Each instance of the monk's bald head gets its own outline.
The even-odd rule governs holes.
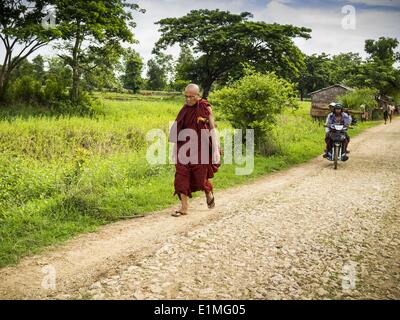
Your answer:
[[[196,84],[190,84],[186,86],[185,91],[185,95],[186,103],[191,106],[195,105],[200,98],[200,89],[198,85]]]
[[[187,85],[185,89],[185,92],[188,92],[199,95],[200,91],[200,89],[198,85],[193,83],[188,85]]]

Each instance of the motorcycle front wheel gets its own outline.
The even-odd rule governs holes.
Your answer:
[[[334,168],[336,171],[338,163],[339,151],[339,146],[334,146],[333,160],[334,164]]]

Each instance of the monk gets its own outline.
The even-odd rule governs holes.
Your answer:
[[[209,179],[212,178],[220,165],[220,149],[216,137],[215,129],[216,127],[211,106],[207,100],[201,99],[199,86],[195,84],[189,84],[185,89],[185,98],[186,102],[180,111],[171,129],[170,136],[170,142],[174,143],[173,154],[173,159],[175,163],[176,169],[174,185],[175,191],[174,195],[178,195],[181,202],[180,208],[171,215],[177,217],[188,214],[188,198],[192,198],[192,193],[198,191],[205,191],[207,207],[211,209],[215,207],[215,200],[213,192],[213,187]]]

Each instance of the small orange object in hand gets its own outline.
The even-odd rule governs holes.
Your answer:
[[[197,123],[202,122],[207,123],[208,121],[208,119],[207,118],[199,117],[197,119]]]

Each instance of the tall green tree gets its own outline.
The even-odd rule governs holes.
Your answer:
[[[34,70],[34,74],[35,78],[39,80],[39,81],[43,81],[45,76],[44,59],[42,55],[37,55],[33,60],[32,58],[32,62]]]
[[[300,92],[301,99],[312,92],[334,84],[342,84],[352,86],[357,86],[356,78],[359,74],[363,62],[362,59],[358,53],[348,52],[350,53],[343,53],[331,56],[325,53],[319,54],[314,54],[309,56],[305,55],[304,59],[305,63],[305,67],[301,73],[298,82],[298,88]]]
[[[119,80],[116,75],[116,72],[122,72],[120,60],[125,50],[121,47],[116,47],[112,45],[106,44],[101,47],[93,47],[90,49],[82,60],[80,67],[81,71],[81,76],[79,80],[78,89],[81,90],[100,90],[104,89],[113,90],[118,90],[122,88]]]
[[[44,46],[57,37],[61,35],[57,28],[46,28],[42,22],[48,14],[46,8],[53,3],[53,1],[39,0],[34,1],[22,0],[0,0],[0,44],[3,46],[5,55],[0,70],[0,102],[3,101],[13,71],[34,52]]]
[[[381,37],[377,40],[369,39],[365,41],[365,51],[369,56],[370,60],[380,61],[384,61],[391,65],[400,60],[400,53],[395,51],[399,43],[397,38]]]
[[[173,70],[173,59],[172,55],[165,54],[161,52],[157,52],[154,58],[150,59],[147,64],[148,69],[147,70],[147,88],[150,90],[166,90],[168,85],[169,77]]]
[[[57,0],[57,22],[62,33],[64,42],[57,47],[65,52],[60,55],[72,69],[72,79],[71,98],[73,102],[79,101],[79,90],[81,77],[84,72],[89,72],[101,65],[112,67],[120,58],[123,52],[122,43],[124,42],[131,43],[135,42],[132,30],[135,26],[133,19],[133,10],[139,10],[138,4],[129,4],[122,0],[101,0],[95,1],[73,0]]]
[[[367,61],[361,67],[359,75],[355,78],[360,87],[372,87],[378,89],[380,94],[395,95],[400,89],[400,70],[395,67],[395,63],[400,61],[400,54],[396,50],[399,43],[397,39],[381,37],[377,40],[368,39],[365,43],[365,50],[368,55]]]
[[[307,95],[311,92],[315,91],[332,84],[332,79],[331,72],[332,74],[331,63],[330,59],[328,54],[323,53],[318,55],[316,54],[304,57],[305,66],[299,78],[298,83],[298,88],[300,92],[301,100]]]
[[[309,38],[310,29],[297,27],[290,25],[268,24],[264,22],[258,22],[248,21],[253,17],[251,13],[245,12],[238,14],[233,14],[227,11],[202,9],[204,10],[193,10],[184,17],[163,19],[157,22],[161,36],[157,42],[153,52],[157,52],[175,44],[187,45],[199,56],[196,60],[195,69],[197,77],[196,81],[201,84],[203,91],[203,97],[207,97],[212,86],[215,81],[225,82],[232,76],[243,75],[243,62],[246,62],[261,71],[274,71],[280,76],[290,79],[297,77],[303,64],[301,52],[291,40],[296,37]]]
[[[66,64],[64,60],[57,56],[55,56],[46,59],[47,65],[48,65],[48,69],[46,74],[46,78],[51,80],[57,83],[61,86],[65,88],[67,88],[71,87],[72,81],[72,71],[70,67]]]
[[[22,60],[21,60],[19,64],[15,68],[12,73],[9,80],[12,82],[19,78],[24,76],[28,76],[32,77],[34,74],[34,70],[35,68],[33,64],[26,58]]]
[[[182,45],[181,48],[180,53],[175,65],[174,84],[173,82],[174,89],[178,91],[182,91],[188,83],[195,82],[196,78],[195,69],[196,60],[191,49],[186,45]]]
[[[124,57],[124,73],[121,77],[122,83],[125,89],[133,90],[134,93],[137,93],[141,88],[143,84],[142,73],[143,65],[143,61],[139,54],[134,50],[128,49]]]
[[[355,77],[360,73],[360,69],[363,62],[361,56],[357,53],[347,52],[349,53],[343,53],[332,56],[331,61],[331,65],[330,67],[331,71],[330,75],[332,84],[336,84],[341,83],[350,86],[355,86]]]
[[[116,75],[117,66],[115,65],[111,68],[104,65],[100,65],[93,69],[88,72],[83,72],[81,84],[82,89],[87,91],[98,90],[120,91],[122,88],[120,81]]]

